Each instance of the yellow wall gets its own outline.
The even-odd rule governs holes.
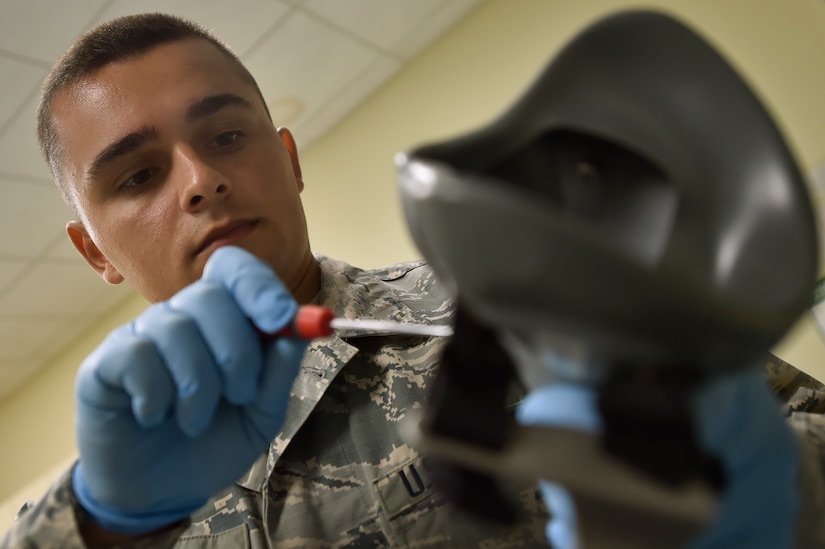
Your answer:
[[[418,257],[407,235],[397,201],[392,158],[395,153],[427,141],[436,140],[473,128],[494,117],[525,87],[549,56],[579,28],[601,15],[628,6],[660,6],[680,15],[711,37],[735,62],[775,112],[802,164],[808,169],[825,160],[825,71],[820,60],[825,47],[825,3],[813,0],[664,0],[642,3],[599,0],[487,0],[464,21],[378,92],[368,102],[302,155],[306,189],[304,196],[315,249],[365,267]],[[4,441],[0,471],[0,501],[9,498],[8,510],[29,497],[26,486],[53,475],[53,468],[71,458],[75,451],[72,439],[72,379],[78,363],[110,329],[132,317],[145,306],[137,298],[97,328],[12,398],[0,403],[0,441]],[[825,345],[805,318],[789,339],[775,350],[785,359],[825,380]],[[0,505],[0,530],[8,519]]]
[[[129,321],[146,307],[145,301],[135,296],[64,352],[62,358],[42,371],[9,398],[0,401],[0,433],[2,464],[0,468],[0,533],[4,530],[22,503],[29,499],[36,499],[44,492],[43,488],[61,472],[61,465],[70,463],[76,454],[74,439],[74,409],[73,388],[75,370],[84,358],[113,328]]]

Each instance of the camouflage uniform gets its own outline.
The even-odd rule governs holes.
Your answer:
[[[431,380],[445,339],[395,335],[367,336],[342,333],[311,344],[295,384],[284,429],[244,478],[209,501],[207,505],[191,517],[191,523],[132,546],[137,547],[224,548],[417,547],[548,547],[544,534],[547,513],[534,486],[512,487],[513,497],[522,503],[520,520],[515,527],[505,527],[473,519],[444,501],[430,483],[422,456],[399,435],[399,423],[424,406],[425,390]],[[323,286],[318,301],[342,317],[387,319],[425,324],[450,324],[454,309],[422,262],[401,264],[377,271],[364,271],[319,255]],[[2,549],[14,547],[83,548],[76,522],[88,519],[75,502],[67,472],[41,501],[23,514],[0,545]]]
[[[802,442],[802,452],[799,480],[800,496],[800,510],[797,520],[797,548],[825,549],[825,458],[825,385],[772,355],[766,366],[767,377],[777,395],[785,403],[784,410],[790,424]]]
[[[273,547],[300,548],[348,546],[353,547],[545,547],[546,513],[533,487],[513,488],[522,504],[519,526],[507,529],[475,521],[445,503],[431,486],[420,454],[399,438],[397,426],[411,412],[421,410],[424,389],[431,380],[443,340],[405,336],[359,336],[345,334],[312,343],[294,388],[287,421],[281,434],[241,480],[217,496],[191,518],[191,522],[130,546],[198,548]],[[449,324],[453,311],[447,299],[437,290],[430,270],[419,263],[400,264],[381,271],[363,271],[320,256],[323,280],[319,301],[344,317],[382,318],[417,323]],[[773,356],[766,367],[769,380],[785,403],[790,423],[804,439],[798,547],[825,547],[825,500],[822,477],[825,466],[825,391],[820,383]],[[50,548],[81,548],[77,521],[89,520],[74,500],[68,471],[37,504],[25,512],[0,544],[0,549],[27,547]]]

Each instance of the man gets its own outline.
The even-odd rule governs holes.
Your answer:
[[[260,337],[260,332],[275,333],[291,322],[299,303],[320,302],[340,316],[382,318],[423,323],[450,323],[452,307],[425,265],[413,263],[367,272],[311,252],[300,196],[303,185],[296,147],[289,130],[274,127],[255,81],[234,55],[200,28],[170,16],[146,15],[111,21],[81,37],[57,63],[45,82],[38,122],[40,141],[58,187],[78,218],[66,227],[71,241],[93,269],[109,283],[128,282],[154,305],[130,324],[114,331],[82,365],[76,382],[79,461],[34,508],[23,514],[1,545],[49,547],[166,546],[196,547],[339,546],[401,547],[546,546],[542,528],[548,517],[533,485],[522,491],[519,522],[508,527],[476,521],[444,501],[430,483],[422,456],[398,435],[398,423],[424,404],[425,390],[433,375],[442,340],[407,336],[335,337],[308,345],[295,339]]]
[[[128,282],[155,304],[131,323],[113,332],[82,364],[77,380],[79,462],[9,532],[0,547],[162,547],[314,547],[341,546],[400,547],[545,546],[546,513],[532,485],[520,491],[520,515],[514,527],[477,522],[444,502],[430,484],[422,456],[397,435],[397,423],[422,406],[443,342],[428,338],[348,336],[307,344],[290,338],[260,338],[289,324],[299,303],[319,302],[341,315],[448,324],[453,308],[426,267],[416,262],[369,273],[311,252],[299,195],[303,186],[295,143],[287,130],[274,128],[254,80],[230,52],[198,28],[166,16],[138,16],[105,24],[81,38],[57,64],[45,84],[39,116],[39,136],[58,187],[78,218],[67,226],[69,237],[88,263],[109,283]]]

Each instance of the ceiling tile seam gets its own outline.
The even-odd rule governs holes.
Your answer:
[[[77,315],[75,317],[77,324],[81,324],[82,328],[79,333],[67,339],[63,344],[59,345],[47,352],[43,352],[35,351],[28,356],[32,360],[37,360],[46,365],[54,363],[61,355],[64,355],[66,350],[73,345],[75,340],[83,337],[94,329],[94,327],[99,321],[98,317],[91,316]],[[60,332],[61,336],[67,332]]]
[[[52,257],[45,254],[39,254],[35,256],[8,256],[0,255],[0,263],[11,262],[15,262],[26,263],[30,265],[47,266],[78,266],[77,260],[61,257]],[[16,284],[16,277],[14,280]]]
[[[82,313],[74,316],[77,319],[85,324],[80,333],[71,338],[62,345],[57,346],[52,352],[39,355],[35,354],[32,358],[41,359],[46,366],[51,364],[70,347],[74,344],[74,341],[91,333],[95,326],[107,322],[109,318],[119,310],[127,303],[133,299],[135,294],[133,292],[128,295],[114,302],[111,306],[106,308],[95,315],[90,315]]]
[[[77,259],[73,259],[66,257],[56,257],[48,255],[54,248],[53,243],[49,243],[46,247],[44,252],[33,255],[24,256],[9,254],[7,255],[0,253],[0,263],[7,262],[13,262],[38,263],[42,265],[57,266],[64,266],[68,265],[73,266],[78,264]],[[68,237],[64,235],[55,238],[54,242]]]
[[[20,377],[15,375],[15,379],[11,386],[5,385],[0,389],[0,404],[13,396],[13,394],[30,381],[40,370],[43,366],[42,361],[30,362],[25,362],[22,361],[10,363],[0,364],[0,370],[5,378],[13,369],[15,374],[22,371],[26,372]]]
[[[86,325],[82,331],[81,335],[85,333],[89,327],[99,322],[104,322],[106,318],[115,313],[128,302],[132,300],[136,295],[132,290],[121,298],[113,301],[110,305],[95,312],[84,311],[71,313],[53,313],[31,314],[0,314],[0,320],[31,321],[67,321],[76,320]],[[59,349],[55,349],[55,353],[59,352],[69,344],[68,343]]]
[[[41,86],[37,84],[34,89],[27,94],[25,98],[13,113],[7,119],[4,124],[0,125],[0,137],[13,125],[24,112],[27,112],[27,108],[30,104],[31,100],[38,96],[40,92]],[[32,122],[34,122],[36,113],[30,113],[32,116]],[[34,123],[32,126],[32,130],[34,130]]]
[[[67,233],[61,232],[60,234],[55,236],[44,248],[42,252],[34,257],[34,261],[47,265],[74,265],[78,263],[78,259],[80,259],[80,254],[71,259],[64,257],[54,257],[50,255],[52,251],[61,245],[69,238]]]
[[[30,255],[4,254],[0,253],[0,263],[9,262],[14,262],[27,263],[33,260],[34,257]],[[39,253],[38,256],[33,256],[35,257],[39,257]]]
[[[67,258],[56,258],[48,256],[48,252],[53,248],[58,238],[64,238],[60,235],[55,237],[44,249],[34,256],[25,260],[26,265],[23,268],[17,275],[12,277],[2,290],[0,290],[0,300],[12,292],[15,288],[35,267],[45,265],[76,265],[77,262]]]
[[[7,314],[0,312],[0,320],[6,320],[25,321],[29,322],[36,321],[65,321],[74,319],[78,317],[82,317],[86,313],[63,313],[23,314]]]
[[[30,93],[26,95],[25,101],[13,113],[0,128],[0,136],[2,136],[11,125],[17,121],[22,111],[24,111],[32,99],[39,95],[42,85],[41,81]],[[20,61],[30,63],[38,68],[42,68],[49,72],[56,60],[46,61],[30,58],[24,55],[6,50],[0,50],[1,53]],[[115,0],[107,0],[93,15],[85,28],[87,30],[91,29],[107,8]],[[31,113],[34,119],[35,113]],[[62,52],[59,58],[64,54]]]
[[[0,300],[2,300],[6,295],[11,294],[16,287],[35,267],[35,262],[27,262],[27,263],[16,276],[12,277],[2,290],[0,288]]]
[[[62,243],[64,238],[68,238],[68,236],[62,233],[56,236],[39,252],[33,255],[26,256],[8,255],[4,255],[0,252],[0,262],[8,261],[11,262],[22,262],[27,263],[31,266],[36,265],[58,266],[69,265],[77,265],[77,259],[72,259],[64,257],[54,257],[49,255],[52,250]],[[16,278],[13,282],[16,283]]]
[[[357,43],[365,47],[397,62],[403,63],[410,60],[391,51],[386,50],[385,48],[368,40],[363,36],[337,24],[335,21],[326,18],[300,5],[295,7],[295,11],[300,11],[301,13],[343,35]]]
[[[421,48],[417,51],[413,52],[413,56],[419,55],[428,49],[435,46],[437,42],[449,32],[460,20],[465,18],[473,11],[479,7],[477,2],[473,6],[466,10],[458,20],[452,21],[448,28],[442,30],[438,35],[434,36]],[[439,13],[448,9],[448,2],[441,2],[437,4],[424,15],[421,20],[421,25],[425,27],[430,20],[437,18]],[[415,32],[415,29],[411,29],[402,36],[401,42],[404,42],[409,36]]]
[[[383,54],[377,53],[375,59],[351,78],[344,84],[337,89],[333,97],[340,97],[345,92],[350,89],[360,80],[362,76],[367,74],[379,64],[384,56]],[[352,114],[358,106],[366,101],[382,87],[398,70],[400,66],[396,66],[396,69],[389,73],[381,83],[374,87],[360,100],[354,104],[350,110],[337,120],[335,121],[330,129],[338,124],[345,118]],[[305,119],[303,124],[308,125],[318,118],[322,118],[326,112],[334,102],[334,100],[326,102]],[[390,60],[399,63],[395,58]]]
[[[27,55],[1,48],[0,49],[0,56],[5,57],[11,60],[29,65],[41,69],[48,71],[51,65],[49,62],[36,58],[27,56]]]
[[[294,4],[288,4],[287,11],[271,25],[261,33],[257,40],[256,40],[243,52],[235,52],[241,60],[245,59],[257,50],[265,41],[269,39],[271,35],[281,27],[293,16],[296,11],[296,8]],[[232,49],[232,44],[226,44],[226,46]]]
[[[23,364],[29,371],[14,383],[14,387],[9,391],[5,386],[2,390],[0,394],[0,403],[2,403],[13,397],[15,392],[19,389],[33,382],[36,377],[40,376],[44,365],[42,361],[34,364]],[[12,366],[13,369],[18,367]]]

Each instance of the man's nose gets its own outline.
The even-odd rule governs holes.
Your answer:
[[[197,210],[206,206],[212,201],[224,198],[231,192],[231,185],[229,179],[224,174],[205,158],[190,148],[182,147],[177,150],[175,155],[177,176],[182,182],[180,194],[181,207],[188,211]]]

